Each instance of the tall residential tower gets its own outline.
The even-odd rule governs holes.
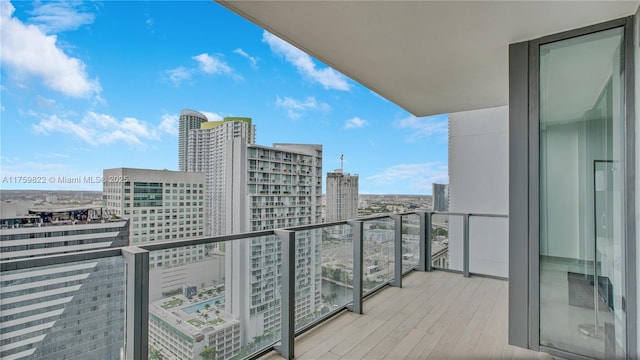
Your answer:
[[[312,224],[321,222],[322,174],[322,145],[276,144],[271,147],[254,145],[255,131],[249,118],[228,118],[216,125],[207,124],[199,130],[191,130],[189,138],[188,170],[204,172],[206,179],[206,220],[211,236]],[[254,238],[252,241],[234,242],[226,246],[226,265],[225,276],[226,284],[225,305],[227,310],[240,320],[243,343],[251,342],[255,337],[277,332],[280,325],[280,295],[276,285],[281,261],[279,255],[280,241],[272,236]],[[314,313],[320,307],[321,293],[320,234],[314,231],[297,231],[299,258],[297,284],[298,296],[296,300],[297,318],[301,319]]]
[[[343,220],[354,219],[358,216],[358,212],[359,180],[358,174],[351,175],[348,173],[343,173],[343,169],[337,169],[333,172],[328,172],[326,180],[326,222],[330,222]]]
[[[195,111],[187,109],[182,109],[179,119],[179,141],[178,145],[179,167],[179,171],[187,171],[187,165],[188,139],[189,131],[193,129],[200,129],[202,123],[206,123],[208,119],[205,115]]]

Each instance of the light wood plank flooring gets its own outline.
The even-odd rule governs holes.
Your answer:
[[[295,346],[295,359],[554,359],[548,355],[507,345],[508,282],[504,281],[477,277],[465,278],[461,275],[439,271],[427,273],[414,272],[403,279],[403,288],[388,287],[364,301],[364,315],[359,315],[345,311],[297,338]],[[281,359],[277,353],[271,352],[262,359]]]

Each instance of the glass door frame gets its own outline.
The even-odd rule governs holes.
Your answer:
[[[623,250],[625,266],[626,340],[626,350],[627,358],[634,358],[637,354],[637,339],[636,264],[635,183],[636,179],[635,156],[635,80],[634,67],[634,37],[633,30],[634,22],[633,15],[603,23],[542,37],[528,42],[528,197],[528,312],[527,316],[528,330],[528,348],[569,359],[586,359],[583,356],[540,345],[540,187],[540,146],[539,141],[540,119],[539,115],[540,73],[540,55],[539,50],[541,45],[620,27],[624,28],[624,86],[625,90],[624,119],[625,142],[624,147],[625,158],[624,199],[624,227]]]

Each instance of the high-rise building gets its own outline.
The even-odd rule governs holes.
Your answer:
[[[123,258],[106,258],[101,260],[82,261],[61,265],[54,265],[32,269],[3,272],[0,281],[0,359],[48,359],[83,358],[118,359],[123,349],[125,315],[124,303],[126,279]],[[9,228],[3,228],[0,236],[2,262],[22,261],[30,257],[118,247],[128,245],[128,222],[122,220],[110,221],[106,220],[69,222],[65,221],[53,222],[41,218],[22,227],[15,223]],[[29,220],[38,216],[30,215]]]
[[[204,175],[200,173],[144,169],[117,168],[103,170],[103,204],[109,213],[119,217],[130,219],[130,244],[187,239],[204,235]],[[186,248],[166,250],[161,253],[155,252],[150,255],[150,267],[174,266],[185,262],[202,260],[204,256],[204,246],[191,246]]]
[[[178,146],[179,168],[180,171],[187,171],[187,164],[188,140],[189,131],[193,129],[200,129],[201,124],[206,123],[208,119],[206,116],[196,111],[187,109],[183,109],[180,114],[179,121],[179,137]]]
[[[212,235],[217,235],[262,230],[317,223],[321,222],[322,182],[322,146],[301,144],[275,144],[271,147],[254,145],[254,129],[249,122],[237,118],[224,121],[214,127],[191,131],[188,170],[205,172],[207,186],[206,211]],[[276,333],[280,325],[280,295],[276,286],[280,265],[279,251],[281,242],[273,237],[259,237],[250,242],[233,242],[226,247],[226,266],[225,273],[226,287],[225,302],[226,310],[240,319],[243,343],[269,332]],[[297,282],[296,315],[298,319],[303,319],[319,309],[321,300],[320,234],[315,231],[298,231],[296,235],[299,253]]]
[[[449,211],[449,184],[439,184],[433,183],[432,186],[433,207],[433,211]]]
[[[326,222],[354,219],[358,216],[359,183],[358,182],[359,178],[357,174],[351,175],[348,173],[343,173],[343,169],[337,169],[333,172],[328,172],[326,180]]]
[[[244,145],[253,144],[255,137],[255,128],[250,118],[232,117],[220,121],[203,123],[201,129],[191,131],[189,135],[189,144],[187,170],[191,172],[201,172],[205,174],[205,234],[209,236],[227,234],[234,231],[229,227],[232,220],[233,203],[230,198],[234,192],[238,192],[237,185],[233,181],[233,172],[238,170],[237,165],[241,163],[246,156],[240,153]]]

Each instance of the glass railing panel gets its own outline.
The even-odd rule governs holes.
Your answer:
[[[275,235],[178,247],[150,252],[149,289],[149,358],[208,359],[225,359],[240,358],[270,346],[280,338],[280,290],[278,285],[280,254],[280,241]]]
[[[102,359],[117,359],[123,356],[125,347],[126,289],[126,266],[124,258],[114,257],[31,268],[23,270],[3,271],[0,280],[0,358],[5,359],[23,358],[36,359],[89,358]]]
[[[296,330],[351,302],[353,297],[353,228],[348,225],[338,225],[296,232],[296,323]]]
[[[432,267],[438,269],[447,269],[462,270],[462,258],[463,254],[462,241],[462,217],[451,215],[433,214],[431,220],[431,257]],[[460,229],[459,233],[454,230],[456,226]],[[459,256],[453,253],[459,251]]]
[[[508,238],[508,218],[504,217],[495,217],[475,216],[469,216],[469,260],[470,272],[481,274],[508,278],[508,251],[509,247]]]
[[[419,263],[420,257],[419,238],[420,240],[420,220],[417,214],[402,215],[402,264],[403,274],[417,267]]]
[[[394,277],[394,247],[395,223],[393,219],[385,218],[386,219],[364,220],[363,225],[363,287],[365,294],[380,285],[391,281]]]

